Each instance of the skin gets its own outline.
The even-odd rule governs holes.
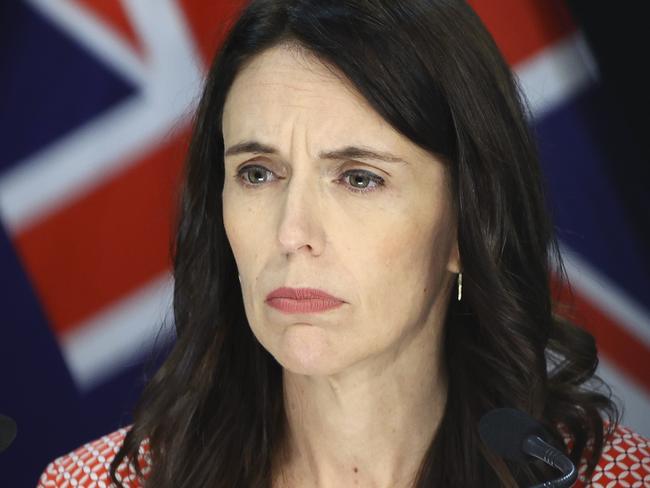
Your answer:
[[[225,229],[239,270],[246,315],[254,335],[282,366],[289,434],[283,460],[275,467],[275,486],[362,487],[410,486],[425,452],[437,428],[446,400],[446,376],[441,363],[441,342],[446,306],[460,268],[455,222],[447,173],[441,161],[401,135],[380,117],[344,78],[309,54],[289,45],[278,45],[253,58],[238,75],[226,98],[222,124],[225,152],[240,142],[254,140],[277,148],[277,153],[246,153],[226,156],[222,198]],[[341,307],[321,313],[285,314],[264,303],[268,293],[281,286],[319,288],[345,301]],[[333,160],[319,158],[319,153],[347,146],[361,146],[399,156],[404,163],[360,158]],[[358,171],[368,171],[385,180],[382,186]],[[240,168],[250,165],[248,172],[237,175]]]

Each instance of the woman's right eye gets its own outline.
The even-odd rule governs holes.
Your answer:
[[[249,165],[239,169],[237,173],[236,177],[243,185],[251,187],[261,186],[261,183],[265,183],[265,180],[259,181],[263,178],[265,174],[274,174],[270,170],[258,165]]]

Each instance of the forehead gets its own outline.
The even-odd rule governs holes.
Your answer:
[[[234,143],[233,138],[275,138],[282,134],[295,131],[297,127],[306,131],[307,136],[328,144],[362,143],[373,144],[381,143],[387,149],[406,149],[410,142],[399,134],[369,106],[367,102],[344,77],[328,67],[309,53],[284,46],[277,46],[261,53],[244,66],[236,78],[227,96],[223,116],[223,139]]]

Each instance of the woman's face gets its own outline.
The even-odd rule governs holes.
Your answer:
[[[367,361],[392,361],[407,343],[428,348],[439,336],[448,296],[459,268],[456,233],[448,180],[442,163],[391,128],[354,90],[311,57],[278,45],[253,59],[239,74],[229,92],[224,109],[222,130],[225,150],[225,180],[222,196],[225,229],[241,276],[243,299],[248,321],[257,339],[285,368],[298,374],[331,375]],[[267,294],[279,287],[318,288],[344,301],[340,307],[317,313],[286,313],[266,304]],[[392,161],[357,153],[333,153],[351,146],[401,159]],[[238,145],[251,142],[274,148],[272,153],[265,149],[233,151]]]

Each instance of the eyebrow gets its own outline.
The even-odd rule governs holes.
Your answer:
[[[370,159],[387,162],[395,163],[408,164],[405,160],[389,153],[356,146],[345,146],[344,148],[328,151],[322,151],[318,154],[320,159],[332,159],[336,160],[349,159]],[[250,153],[257,154],[278,154],[279,152],[275,147],[261,143],[257,141],[244,141],[229,147],[225,152],[225,156],[227,156]]]

